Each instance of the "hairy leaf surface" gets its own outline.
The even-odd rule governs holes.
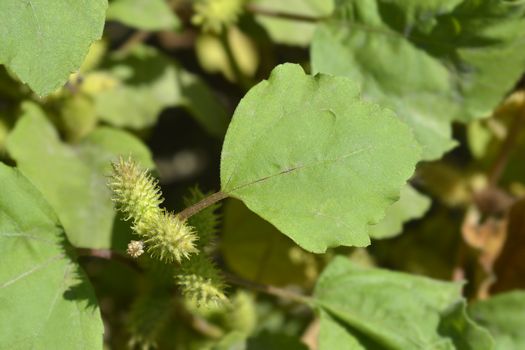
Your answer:
[[[2,256],[2,267],[0,271],[0,349],[102,349],[103,326],[93,290],[78,265],[74,262],[71,247],[66,240],[63,229],[55,213],[39,192],[18,170],[0,163],[0,183],[2,183],[2,194],[0,198],[0,252]]]
[[[386,208],[398,198],[400,190],[412,173],[419,158],[420,150],[408,127],[398,120],[394,113],[375,104],[360,100],[358,87],[346,78],[321,75],[314,77],[305,74],[300,66],[288,64],[276,67],[269,79],[252,88],[237,107],[223,146],[221,165],[221,183],[222,191],[241,200],[253,211],[267,220],[305,249],[314,252],[323,252],[329,247],[342,245],[365,246],[369,244],[368,225],[376,223],[383,217]]]
[[[4,64],[18,76],[22,82],[27,83],[38,95],[47,95],[63,85],[68,78],[69,74],[78,69],[87,53],[90,44],[102,35],[107,5],[107,0],[55,0],[51,1],[43,0],[1,0],[0,5],[0,64]]]

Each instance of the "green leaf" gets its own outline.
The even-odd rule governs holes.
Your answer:
[[[110,172],[110,162],[120,155],[131,155],[145,167],[152,168],[153,164],[148,149],[137,139],[126,132],[107,127],[99,127],[76,145],[67,145],[60,140],[56,131],[38,106],[26,102],[23,115],[8,138],[7,145],[8,152],[17,163],[19,169],[43,194],[56,211],[72,244],[78,247],[101,248],[110,248],[112,239],[111,235],[115,213],[110,192],[106,185],[107,176]]]
[[[38,95],[47,95],[63,85],[67,80],[70,73],[78,69],[87,53],[90,44],[101,37],[103,31],[107,0],[56,0],[52,1],[42,0],[1,0],[0,5],[0,22],[2,26],[0,33],[0,64],[4,64],[18,76],[22,82],[27,83]]]
[[[135,50],[125,57],[113,56],[106,64],[106,69],[93,75],[94,79],[106,75],[106,79],[112,81],[109,87],[92,93],[95,99],[97,112],[102,119],[115,126],[137,129],[148,127],[155,123],[161,111],[168,107],[179,106],[186,108],[208,132],[221,138],[224,134],[228,123],[228,116],[224,107],[213,93],[198,77],[184,70],[173,61],[152,48],[144,46],[138,46]],[[90,80],[87,76],[86,83]]]
[[[115,20],[135,28],[148,31],[167,30],[178,28],[180,26],[180,22],[165,0],[114,0],[110,3],[106,14],[108,20]]]
[[[3,186],[0,198],[0,252],[2,256],[2,263],[0,269],[0,349],[103,349],[103,326],[94,293],[85,276],[74,261],[70,245],[66,242],[63,229],[51,207],[47,204],[36,188],[16,169],[0,164],[0,182]]]
[[[251,3],[259,8],[280,13],[303,15],[318,16],[329,15],[333,10],[334,6],[333,1],[319,0],[290,0],[286,2],[278,0],[252,0]]]
[[[248,210],[239,200],[229,200],[225,206],[224,215],[224,226],[220,244],[223,256],[230,269],[238,275],[249,280],[264,284],[281,285],[287,285],[291,284],[305,286],[311,286],[318,274],[318,264],[313,255],[296,246],[290,239],[283,235],[269,223]]]
[[[258,13],[260,14],[255,14],[255,20],[265,28],[273,42],[281,44],[301,46],[305,47],[309,45],[313,37],[315,31],[316,25],[315,21],[296,20]],[[322,0],[290,0],[286,1],[278,0],[259,0],[255,1],[251,1],[251,5],[269,12],[273,12],[292,15],[309,17],[315,19],[329,16],[333,12],[334,5],[332,1]]]
[[[391,107],[413,127],[416,137],[423,147],[425,159],[435,159],[455,145],[450,139],[450,124],[452,120],[468,121],[488,115],[518,80],[525,64],[525,51],[521,49],[525,34],[525,6],[524,2],[454,0],[425,2],[376,0],[369,1],[340,0],[332,19],[319,26],[311,48],[313,71],[348,76],[360,82],[365,97]]]
[[[377,224],[370,227],[369,234],[372,238],[377,239],[391,238],[401,233],[404,223],[410,220],[420,218],[426,213],[430,206],[431,200],[426,196],[421,194],[408,184],[401,191],[400,199],[386,210],[386,214],[382,221]]]
[[[179,76],[177,81],[179,91],[176,105],[185,108],[209,134],[222,139],[226,132],[230,120],[230,116],[224,105],[205,82],[201,80],[198,76],[186,71],[179,67],[178,72]]]
[[[525,291],[515,291],[496,295],[486,300],[476,302],[469,307],[469,313],[475,320],[488,329],[493,336],[496,342],[496,350],[517,350],[525,348],[525,334],[523,331],[525,328]]]
[[[298,65],[289,64],[276,67],[268,81],[263,81],[249,91],[237,108],[227,133],[223,147],[221,166],[221,190],[233,197],[241,199],[250,209],[271,223],[306,250],[321,253],[329,247],[342,245],[365,246],[369,244],[368,225],[376,223],[382,218],[385,209],[398,198],[400,189],[411,175],[419,158],[419,148],[408,127],[398,120],[391,111],[361,100],[357,86],[346,78],[321,75],[314,77],[306,75]]]
[[[320,312],[320,326],[318,338],[318,350],[365,350],[366,348],[362,346],[359,342],[347,329],[344,324],[340,323],[336,320],[328,313],[322,310]]]
[[[290,45],[303,47],[307,47],[311,42],[315,32],[316,27],[315,23],[304,21],[292,21],[276,17],[261,15],[256,16],[256,21],[264,27],[273,42],[286,45]]]
[[[461,284],[440,281],[387,270],[365,268],[341,257],[336,257],[323,273],[318,281],[314,294],[317,305],[351,329],[354,336],[358,335],[382,348],[405,350],[416,349],[491,349],[493,344],[490,336],[487,331],[472,323],[462,311]]]
[[[464,350],[494,349],[494,340],[488,331],[488,330],[477,324],[468,316],[466,309],[466,301],[462,301],[450,308],[442,315],[442,319],[438,329],[441,334],[446,335],[450,338],[454,344],[454,348]]]

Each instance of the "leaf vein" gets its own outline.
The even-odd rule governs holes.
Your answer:
[[[263,182],[275,177],[292,173],[302,169],[308,168],[328,163],[336,163],[343,160],[360,153],[373,149],[373,146],[367,146],[369,147],[362,148],[336,158],[330,159],[323,159],[309,163],[285,169],[277,173],[266,176],[249,182],[245,184],[240,185],[233,189],[228,192],[229,193],[239,190],[245,187],[253,185],[258,183]]]
[[[37,265],[32,268],[9,280],[0,285],[0,289],[7,287],[12,284],[24,278],[41,269],[46,267],[52,263],[64,257],[64,256],[63,252],[59,254],[54,256],[48,259],[42,263]]]

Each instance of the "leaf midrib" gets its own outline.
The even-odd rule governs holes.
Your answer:
[[[226,192],[228,194],[232,193],[239,190],[252,185],[269,180],[275,177],[290,174],[302,169],[314,167],[320,165],[327,163],[336,163],[344,160],[354,155],[370,150],[374,148],[373,146],[368,146],[351,152],[347,154],[331,159],[323,159],[319,160],[309,163],[298,165],[300,166],[289,167],[277,173],[273,174],[254,180],[248,182],[244,184],[238,186]]]

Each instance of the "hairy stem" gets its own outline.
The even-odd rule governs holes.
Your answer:
[[[180,220],[185,220],[199,212],[215,203],[228,197],[226,193],[219,191],[205,198],[193,205],[185,209],[177,214]]]
[[[246,280],[225,271],[222,271],[227,281],[233,284],[280,298],[289,300],[303,304],[311,304],[312,300],[311,297],[285,289],[269,285],[261,284]],[[123,255],[118,252],[107,249],[99,249],[77,248],[76,251],[79,256],[82,256],[98,258],[106,260],[117,260],[129,266],[134,269],[141,271],[142,270],[136,263],[136,262]],[[217,194],[217,193],[209,197],[205,198],[205,200]]]
[[[76,248],[76,252],[79,257],[88,257],[106,260],[111,260],[118,261],[128,266],[133,269],[138,271],[142,271],[142,269],[135,261],[131,259],[127,256],[115,251],[108,249],[100,249],[80,248]]]
[[[133,33],[121,46],[117,48],[116,52],[121,55],[124,56],[128,55],[136,46],[142,43],[148,39],[151,35],[151,33],[146,31],[141,31],[141,30]]]
[[[181,300],[176,300],[175,303],[176,312],[192,329],[205,336],[212,339],[220,339],[224,334],[223,330],[217,326],[209,322],[205,319],[200,316],[194,314],[190,312]]]

